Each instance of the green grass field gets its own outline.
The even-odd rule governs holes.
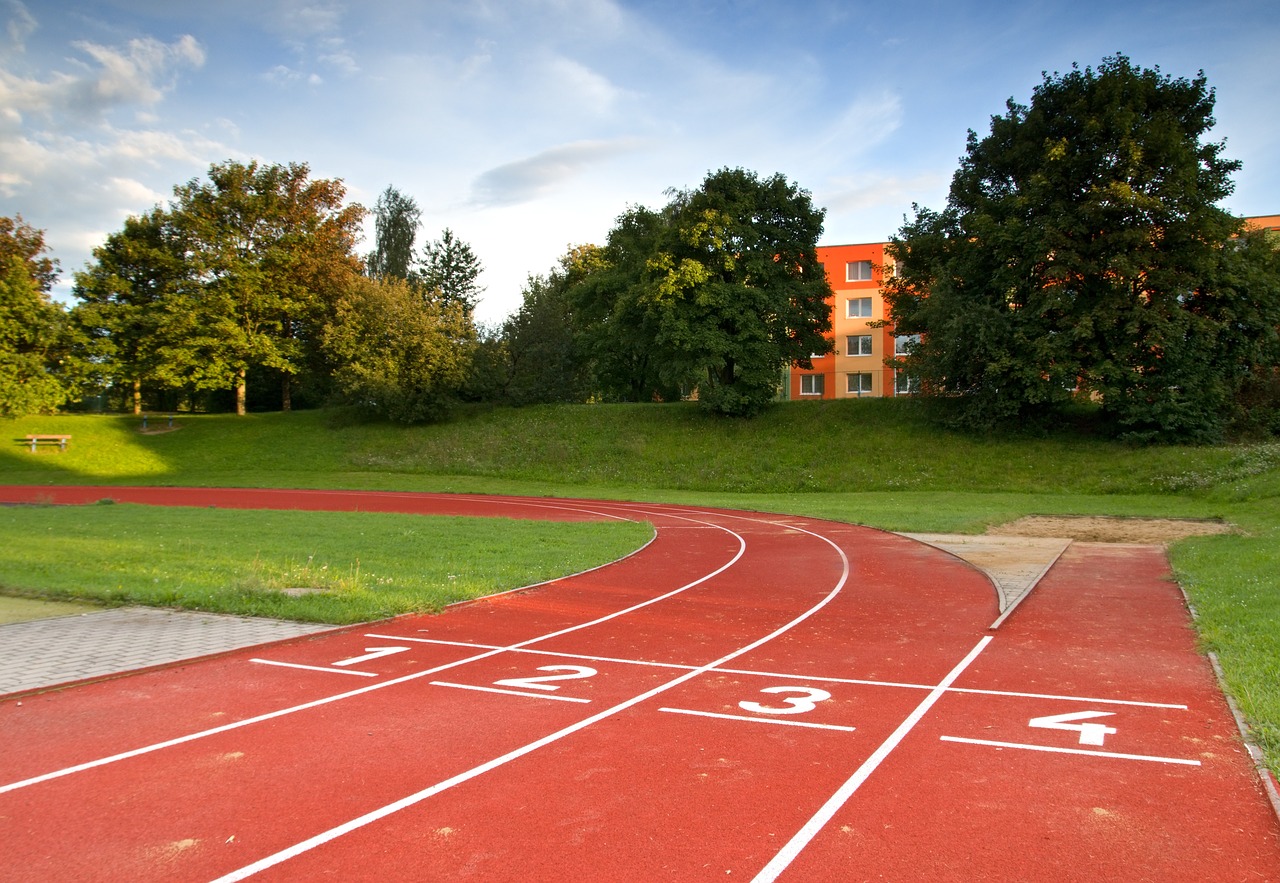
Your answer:
[[[679,502],[821,516],[894,530],[972,532],[1027,514],[1095,514],[1226,519],[1241,533],[1180,541],[1170,550],[1175,572],[1192,599],[1204,648],[1219,655],[1230,690],[1246,713],[1273,769],[1280,772],[1280,443],[1194,447],[1124,445],[1080,430],[1038,437],[971,436],[938,430],[924,422],[919,403],[902,399],[781,404],[753,422],[715,419],[688,405],[603,405],[469,410],[447,425],[414,428],[344,423],[333,413],[178,416],[174,431],[142,433],[138,417],[62,416],[5,421],[10,441],[0,452],[0,483],[77,483],[305,487],[529,494]],[[181,530],[210,537],[237,575],[230,609],[298,616],[293,599],[254,606],[274,596],[317,551],[306,544],[266,552],[261,530],[237,537],[210,512],[200,511]],[[17,522],[3,538],[5,550],[47,543],[60,554],[32,585],[32,565],[0,551],[0,582],[13,593],[123,601],[107,588],[91,589],[90,574],[76,571],[60,531],[41,521]],[[405,550],[390,539],[375,552],[368,548],[366,529],[324,573],[350,573],[357,558],[362,580],[349,586],[349,595],[371,594],[371,578],[405,579],[391,568]],[[19,441],[28,432],[72,434],[69,450],[29,453]],[[327,531],[326,549],[362,530],[360,522],[341,515]],[[185,573],[197,568],[180,548],[165,567]],[[83,518],[38,508],[24,510],[23,518]],[[620,537],[619,546],[634,548],[645,540],[639,535]],[[132,507],[115,506],[110,518],[136,517]],[[192,604],[164,594],[145,603]],[[124,559],[126,543],[104,547]],[[150,429],[166,428],[167,420],[151,418]],[[320,529],[309,522],[299,535]]]

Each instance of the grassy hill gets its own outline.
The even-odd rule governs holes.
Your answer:
[[[166,418],[152,416],[144,433],[139,418],[120,416],[60,416],[4,421],[10,441],[0,452],[0,483],[78,483],[314,487],[528,494],[683,502],[820,516],[895,530],[973,532],[1026,514],[1087,514],[1219,518],[1238,526],[1237,534],[1184,540],[1170,550],[1175,571],[1195,604],[1204,645],[1219,655],[1230,687],[1252,721],[1274,769],[1280,769],[1280,443],[1201,447],[1129,446],[1079,430],[1041,437],[975,436],[945,432],[925,423],[919,403],[898,399],[781,404],[753,422],[716,419],[689,405],[596,405],[467,410],[446,425],[411,428],[345,423],[335,413],[177,416],[170,431]],[[19,441],[28,432],[71,433],[69,450],[29,453]]]

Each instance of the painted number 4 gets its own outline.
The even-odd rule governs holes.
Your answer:
[[[1079,732],[1079,745],[1103,746],[1106,735],[1116,734],[1117,730],[1099,723],[1085,722],[1093,718],[1112,716],[1112,712],[1085,711],[1033,718],[1029,722],[1029,727]]]

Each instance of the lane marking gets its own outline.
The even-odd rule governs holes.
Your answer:
[[[813,531],[796,529],[825,542],[837,552],[842,563],[842,573],[835,585],[820,601],[790,621],[764,636],[705,665],[685,673],[622,702],[500,756],[298,843],[216,879],[212,883],[234,883],[308,852],[336,839],[424,801],[437,794],[469,781],[653,698],[754,650],[804,622],[828,605],[843,590],[851,571],[848,555],[833,541]]]
[[[668,707],[663,707],[658,710],[662,712],[729,720],[780,725],[849,732],[854,732],[857,728],[850,726],[823,724],[775,718],[768,718],[729,714]]]
[[[561,701],[577,703],[590,703],[590,699],[569,697],[546,693],[529,693],[493,687],[481,686],[439,681],[431,681],[430,684],[436,686],[467,690],[510,695],[528,698]]]
[[[776,879],[793,861],[878,767],[897,747],[906,736],[946,692],[948,688],[993,640],[993,636],[985,636],[948,674],[876,750],[829,799],[753,879],[753,883],[767,883]]]
[[[1086,749],[1057,747],[1029,744],[946,736],[941,736],[940,741],[1045,752],[1080,755],[1141,761],[1146,761],[1180,765],[1201,766],[1201,762],[1197,760],[1090,750]]]
[[[333,663],[334,666],[342,667],[354,665],[362,662],[375,660],[388,656],[408,651],[410,647],[396,647],[366,648],[364,655],[349,658]]]
[[[256,658],[251,658],[250,662],[273,666],[331,673],[369,677],[377,677],[379,674],[355,670],[300,664]]]
[[[1189,710],[1186,704],[1155,702],[1070,695],[949,687],[947,693],[1048,700],[1181,710]],[[717,674],[728,674],[799,681],[807,681],[928,691],[936,689],[935,685],[837,677],[718,667],[710,672]],[[513,653],[629,665],[685,670],[693,670],[696,666],[685,664],[660,662],[528,648],[507,648]],[[393,635],[367,634],[366,637],[481,649],[504,649],[497,645]]]
[[[286,708],[100,758],[0,786],[0,794],[136,757],[340,701],[430,676],[441,672],[588,628],[628,614],[676,596],[716,577],[736,564],[746,552],[746,541],[741,535],[726,527],[710,524],[738,539],[739,548],[729,561],[695,580],[671,591],[599,618],[504,647],[500,647],[428,669]],[[671,515],[682,520],[695,520]]]

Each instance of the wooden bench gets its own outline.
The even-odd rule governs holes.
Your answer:
[[[71,437],[70,435],[43,434],[32,434],[25,437],[26,441],[29,443],[31,452],[35,453],[39,444],[58,444],[60,451],[65,451],[67,444]]]

